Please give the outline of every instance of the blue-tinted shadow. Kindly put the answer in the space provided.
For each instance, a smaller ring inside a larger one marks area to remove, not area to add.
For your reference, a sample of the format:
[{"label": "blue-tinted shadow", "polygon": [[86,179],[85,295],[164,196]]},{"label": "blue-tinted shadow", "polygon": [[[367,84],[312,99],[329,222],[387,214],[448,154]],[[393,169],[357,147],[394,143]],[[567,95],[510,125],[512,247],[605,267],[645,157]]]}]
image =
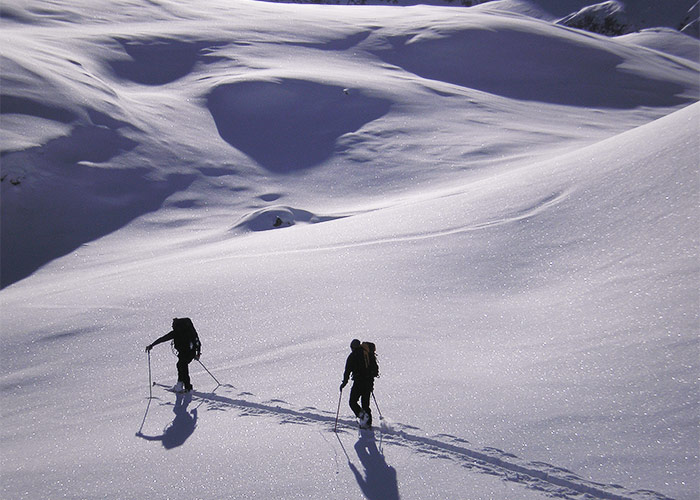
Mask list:
[{"label": "blue-tinted shadow", "polygon": [[398,489],[397,474],[395,469],[387,464],[384,456],[377,447],[375,438],[373,433],[363,432],[354,447],[360,461],[364,469],[362,473],[353,463],[348,463],[365,497],[369,500],[396,500],[400,498]]},{"label": "blue-tinted shadow", "polygon": [[191,401],[191,394],[177,394],[176,401],[173,410],[175,417],[171,424],[166,427],[161,435],[155,436],[149,436],[145,435],[139,431],[136,435],[148,441],[161,441],[164,448],[168,449],[172,449],[182,445],[193,433],[197,424],[197,407],[188,412],[187,408]]}]

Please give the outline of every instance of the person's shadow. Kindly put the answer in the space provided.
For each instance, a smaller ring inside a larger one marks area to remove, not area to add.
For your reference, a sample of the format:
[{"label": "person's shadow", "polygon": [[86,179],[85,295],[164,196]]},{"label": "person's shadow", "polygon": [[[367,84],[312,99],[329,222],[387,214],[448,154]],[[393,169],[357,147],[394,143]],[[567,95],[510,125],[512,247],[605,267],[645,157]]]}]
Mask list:
[{"label": "person's shadow", "polygon": [[374,435],[365,433],[360,437],[354,447],[359,458],[364,468],[364,475],[349,461],[349,465],[365,497],[369,500],[399,500],[399,494],[396,470],[387,464],[384,456],[377,448]]},{"label": "person's shadow", "polygon": [[193,433],[196,427],[197,421],[197,407],[190,412],[187,411],[187,407],[191,401],[191,395],[187,394],[177,394],[175,404],[173,410],[175,417],[171,424],[165,428],[162,434],[157,436],[148,436],[139,431],[136,435],[148,441],[161,441],[164,448],[171,449],[182,445]]}]

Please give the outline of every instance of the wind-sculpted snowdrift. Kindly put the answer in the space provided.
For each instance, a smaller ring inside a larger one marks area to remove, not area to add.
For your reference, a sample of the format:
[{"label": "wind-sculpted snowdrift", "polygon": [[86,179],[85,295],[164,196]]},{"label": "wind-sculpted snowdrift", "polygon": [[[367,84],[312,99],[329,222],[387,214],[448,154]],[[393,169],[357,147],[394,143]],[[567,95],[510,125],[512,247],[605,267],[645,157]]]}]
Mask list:
[{"label": "wind-sculpted snowdrift", "polygon": [[[224,164],[232,176],[251,164],[273,174],[289,174],[329,164],[348,164],[352,173],[338,177],[354,184],[373,184],[382,191],[370,170],[351,167],[353,162],[371,163],[380,173],[405,161],[397,154],[416,159],[413,148],[429,150],[436,145],[429,134],[406,128],[420,94],[406,100],[395,89],[395,79],[420,82],[436,91],[444,103],[427,107],[432,112],[442,106],[481,121],[470,104],[492,100],[492,96],[567,106],[621,109],[681,105],[697,98],[696,67],[630,46],[584,36],[524,17],[514,18],[467,10],[436,20],[418,10],[406,23],[381,26],[365,18],[329,27],[327,32],[296,34],[283,25],[277,42],[259,45],[272,48],[262,56],[255,43],[257,29],[237,20],[239,32],[230,33],[215,23],[209,31],[197,28],[195,13],[189,13],[188,27],[160,30],[157,23],[132,32],[128,26],[51,40],[78,11],[53,19],[59,10],[46,11],[40,18],[24,18],[13,8],[5,11],[2,80],[3,162],[2,287],[18,281],[50,261],[161,207],[168,198]],[[442,147],[439,156],[454,155],[445,165],[470,162],[454,148],[447,154]],[[286,67],[278,59],[278,51],[289,60],[313,60],[315,64]],[[59,24],[32,40],[33,25]],[[216,200],[236,209],[243,199]],[[455,107],[454,96],[470,95]],[[76,195],[76,191],[98,193],[98,197]],[[230,178],[237,189],[247,180]],[[399,188],[389,179],[391,190]]]},{"label": "wind-sculpted snowdrift", "polygon": [[[690,102],[698,97],[693,93],[684,94],[690,82],[684,75],[685,70],[660,55],[638,59],[639,55],[621,46],[586,37],[570,37],[566,32],[552,33],[546,25],[533,21],[504,18],[494,21],[465,26],[454,23],[436,24],[432,29],[388,37],[386,47],[376,51],[377,55],[386,61],[428,79],[441,81],[514,99],[534,101],[572,106],[615,108],[632,108],[644,105],[659,106],[672,106]],[[500,60],[505,64],[490,64]]]}]

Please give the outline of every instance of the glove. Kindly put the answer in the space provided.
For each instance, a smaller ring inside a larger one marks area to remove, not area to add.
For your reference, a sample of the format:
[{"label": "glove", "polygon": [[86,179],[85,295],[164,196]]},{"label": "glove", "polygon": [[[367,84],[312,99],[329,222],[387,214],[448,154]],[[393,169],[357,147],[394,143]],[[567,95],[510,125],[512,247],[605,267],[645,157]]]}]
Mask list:
[{"label": "glove", "polygon": [[146,352],[150,352],[150,351],[153,347],[152,343],[151,345],[146,346],[145,351]]},{"label": "glove", "polygon": [[347,385],[347,381],[343,381],[340,386],[340,390],[342,393],[343,388]]}]

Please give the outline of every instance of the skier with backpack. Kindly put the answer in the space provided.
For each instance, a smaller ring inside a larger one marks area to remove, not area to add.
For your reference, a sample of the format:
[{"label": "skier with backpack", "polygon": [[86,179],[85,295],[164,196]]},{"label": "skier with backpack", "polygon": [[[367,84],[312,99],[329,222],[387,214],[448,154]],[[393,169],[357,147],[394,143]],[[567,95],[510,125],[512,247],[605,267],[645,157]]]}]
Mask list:
[{"label": "skier with backpack", "polygon": [[174,318],[172,324],[172,331],[156,340],[145,348],[148,353],[154,346],[172,339],[178,358],[177,366],[178,376],[178,382],[174,388],[175,392],[188,392],[192,390],[188,367],[189,363],[194,359],[198,360],[201,353],[201,344],[199,340],[197,332],[190,318]]},{"label": "skier with backpack", "polygon": [[[374,378],[380,376],[376,356],[376,349],[374,344],[370,342],[360,342],[357,338],[351,341],[351,353],[347,358],[342,382],[340,386],[340,392],[346,386],[351,375],[353,379],[353,385],[350,392],[349,405],[353,412],[360,421],[360,428],[370,429],[372,425],[372,415],[370,405],[370,399],[374,386]],[[359,399],[361,406],[357,403]]]}]

